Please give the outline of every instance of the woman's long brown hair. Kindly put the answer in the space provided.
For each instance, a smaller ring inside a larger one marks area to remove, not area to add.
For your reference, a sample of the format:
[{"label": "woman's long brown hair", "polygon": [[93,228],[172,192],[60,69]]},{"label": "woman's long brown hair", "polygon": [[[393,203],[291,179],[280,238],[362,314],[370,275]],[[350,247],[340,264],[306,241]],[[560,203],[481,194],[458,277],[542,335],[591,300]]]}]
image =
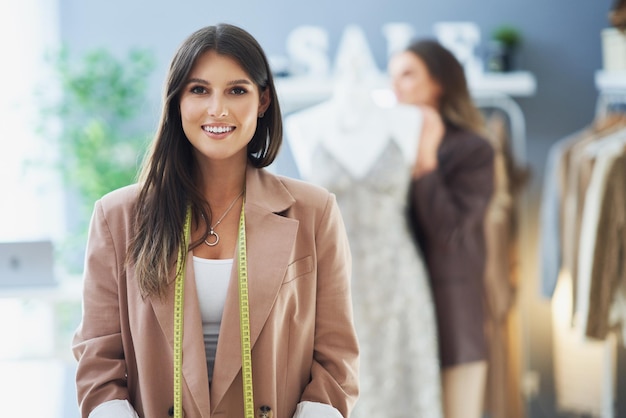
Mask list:
[{"label": "woman's long brown hair", "polygon": [[[169,281],[173,279],[177,253],[184,239],[183,227],[188,205],[192,208],[196,221],[200,215],[210,220],[210,208],[195,183],[197,167],[192,148],[183,131],[180,110],[180,95],[189,73],[197,58],[207,51],[212,50],[236,60],[256,84],[260,93],[269,90],[270,104],[263,118],[257,119],[257,129],[248,146],[248,162],[258,168],[267,166],[275,159],[282,141],[282,119],[272,75],[266,55],[256,40],[247,31],[232,25],[220,24],[203,28],[193,33],[182,43],[171,62],[164,90],[162,113],[157,131],[139,174],[140,191],[134,211],[132,238],[129,244],[127,263],[134,265],[137,280],[143,296],[163,295]],[[202,239],[191,244],[191,248],[197,245]]]}]

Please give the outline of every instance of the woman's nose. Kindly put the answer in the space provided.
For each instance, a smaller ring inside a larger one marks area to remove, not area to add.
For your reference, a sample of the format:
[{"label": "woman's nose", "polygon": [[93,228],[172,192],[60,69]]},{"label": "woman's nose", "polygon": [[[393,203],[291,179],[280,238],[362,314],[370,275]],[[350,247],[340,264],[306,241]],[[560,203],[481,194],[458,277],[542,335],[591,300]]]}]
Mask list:
[{"label": "woman's nose", "polygon": [[224,99],[217,96],[214,96],[209,99],[209,102],[207,108],[207,112],[210,116],[219,118],[227,116],[228,112],[226,103]]}]

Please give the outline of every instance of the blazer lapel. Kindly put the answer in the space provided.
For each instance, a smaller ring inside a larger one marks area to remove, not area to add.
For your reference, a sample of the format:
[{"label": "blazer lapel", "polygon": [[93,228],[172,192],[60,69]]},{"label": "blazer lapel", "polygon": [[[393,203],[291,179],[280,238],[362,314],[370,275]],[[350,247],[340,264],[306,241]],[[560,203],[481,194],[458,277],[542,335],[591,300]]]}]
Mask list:
[{"label": "blazer lapel", "polygon": [[[274,176],[262,170],[249,168],[247,173],[245,213],[246,220],[247,262],[249,297],[251,341],[253,347],[269,315],[287,269],[298,227],[298,221],[278,215],[294,203],[294,199],[281,182]],[[211,397],[212,411],[217,406],[241,369],[241,352],[237,253],[235,253],[233,267],[219,335]]]},{"label": "blazer lapel", "polygon": [[[193,266],[193,254],[190,250],[187,254],[184,285],[183,352],[183,405],[189,404],[188,393],[193,403],[193,407],[197,409],[202,417],[209,417],[209,387],[201,317],[198,299]],[[150,298],[157,319],[173,354],[174,348],[174,319],[175,285],[173,277],[164,297],[154,296]],[[169,366],[173,368],[173,357]]]}]

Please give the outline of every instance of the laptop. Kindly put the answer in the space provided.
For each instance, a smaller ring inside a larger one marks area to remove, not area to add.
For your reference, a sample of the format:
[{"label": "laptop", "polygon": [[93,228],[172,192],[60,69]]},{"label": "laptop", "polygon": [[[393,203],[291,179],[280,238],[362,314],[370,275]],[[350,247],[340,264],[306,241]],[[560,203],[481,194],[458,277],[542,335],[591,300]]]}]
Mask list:
[{"label": "laptop", "polygon": [[57,285],[54,275],[54,249],[51,240],[40,240],[38,241],[0,242],[0,289],[5,288],[30,287],[50,287]]}]

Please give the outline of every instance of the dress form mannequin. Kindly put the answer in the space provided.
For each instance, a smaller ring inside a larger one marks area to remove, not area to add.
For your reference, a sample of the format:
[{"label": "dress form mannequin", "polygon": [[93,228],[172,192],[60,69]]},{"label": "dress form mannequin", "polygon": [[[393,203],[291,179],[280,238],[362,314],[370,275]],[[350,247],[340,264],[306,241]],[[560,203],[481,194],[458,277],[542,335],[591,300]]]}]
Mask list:
[{"label": "dress form mannequin", "polygon": [[382,108],[373,101],[370,91],[360,87],[361,92],[355,91],[350,92],[348,85],[337,88],[331,100],[302,112],[287,117],[285,123],[288,140],[297,166],[303,178],[308,179],[311,175],[311,156],[315,148],[321,144],[339,160],[357,178],[364,176],[376,161],[390,141],[394,140],[403,152],[407,162],[413,162],[417,154],[418,139],[421,128],[421,113],[414,107],[402,105],[392,108]]},{"label": "dress form mannequin", "polygon": [[407,161],[412,164],[416,157],[422,122],[421,111],[413,106],[399,104],[392,107],[382,107],[373,100],[372,91],[379,78],[374,62],[364,41],[364,37],[357,27],[348,27],[340,44],[334,81],[333,95],[330,100],[287,117],[285,121],[285,126],[289,143],[293,156],[303,178],[308,179],[311,173],[311,156],[314,150],[320,143],[339,160],[356,177],[362,177],[378,159],[390,140],[394,140],[401,149]]},{"label": "dress form mannequin", "polygon": [[356,418],[379,416],[402,418],[408,416],[442,418],[440,375],[437,350],[435,317],[426,272],[421,255],[411,235],[406,218],[407,193],[411,170],[417,155],[418,143],[422,127],[422,113],[417,107],[406,105],[380,107],[372,97],[372,88],[376,83],[375,67],[359,43],[359,32],[346,32],[339,59],[333,94],[330,100],[287,117],[285,121],[286,135],[295,161],[303,178],[326,187],[335,194],[344,218],[353,256],[352,287],[355,323],[361,348],[360,398],[351,417]]}]

